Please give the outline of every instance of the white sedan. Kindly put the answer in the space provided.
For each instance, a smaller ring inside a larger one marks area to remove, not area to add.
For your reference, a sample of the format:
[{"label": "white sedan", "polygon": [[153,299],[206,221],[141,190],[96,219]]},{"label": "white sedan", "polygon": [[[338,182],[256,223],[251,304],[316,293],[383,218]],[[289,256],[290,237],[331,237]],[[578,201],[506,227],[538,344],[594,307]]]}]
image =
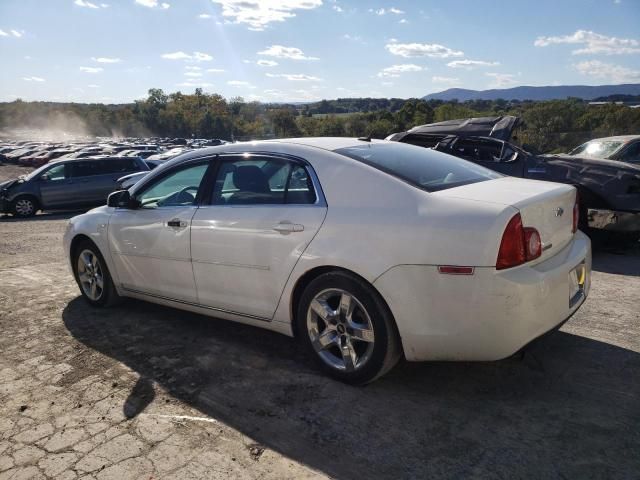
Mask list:
[{"label": "white sedan", "polygon": [[97,307],[113,305],[123,297],[132,297],[272,330],[298,338],[331,376],[356,385],[369,382],[388,371],[402,355],[409,361],[440,360],[498,360],[516,352],[532,340],[563,323],[581,306],[589,291],[591,263],[590,241],[577,228],[576,189],[567,185],[506,177],[453,156],[402,143],[343,138],[307,138],[224,145],[186,153],[160,166],[127,191],[112,193],[107,205],[71,219],[63,240],[72,271],[86,301]]}]

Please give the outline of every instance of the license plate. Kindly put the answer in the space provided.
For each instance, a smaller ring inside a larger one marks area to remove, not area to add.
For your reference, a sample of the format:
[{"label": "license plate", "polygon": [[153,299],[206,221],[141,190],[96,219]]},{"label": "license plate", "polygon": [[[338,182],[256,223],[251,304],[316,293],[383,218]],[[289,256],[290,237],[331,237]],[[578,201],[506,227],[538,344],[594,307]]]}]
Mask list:
[{"label": "license plate", "polygon": [[584,295],[584,290],[586,278],[586,267],[584,262],[574,268],[569,274],[569,306],[572,307],[582,299]]}]

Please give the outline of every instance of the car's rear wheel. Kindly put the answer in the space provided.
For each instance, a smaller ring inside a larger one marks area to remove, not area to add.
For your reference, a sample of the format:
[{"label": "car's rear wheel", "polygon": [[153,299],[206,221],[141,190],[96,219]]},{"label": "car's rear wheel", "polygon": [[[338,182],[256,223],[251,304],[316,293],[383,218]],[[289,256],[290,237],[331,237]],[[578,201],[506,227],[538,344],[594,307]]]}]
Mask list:
[{"label": "car's rear wheel", "polygon": [[111,306],[120,303],[121,299],[116,290],[104,259],[95,245],[92,242],[86,241],[80,244],[75,250],[73,262],[74,274],[82,295],[89,304],[100,307]]},{"label": "car's rear wheel", "polygon": [[357,277],[345,272],[337,271],[320,275],[309,284],[304,291],[298,306],[297,317],[297,329],[301,340],[318,362],[322,369],[334,378],[350,384],[366,384],[386,373],[396,364],[401,354],[400,343],[393,319],[388,307],[372,287]]},{"label": "car's rear wheel", "polygon": [[15,199],[12,206],[13,214],[18,217],[25,218],[35,215],[38,209],[37,203],[35,199],[31,197],[27,196],[22,196]]}]

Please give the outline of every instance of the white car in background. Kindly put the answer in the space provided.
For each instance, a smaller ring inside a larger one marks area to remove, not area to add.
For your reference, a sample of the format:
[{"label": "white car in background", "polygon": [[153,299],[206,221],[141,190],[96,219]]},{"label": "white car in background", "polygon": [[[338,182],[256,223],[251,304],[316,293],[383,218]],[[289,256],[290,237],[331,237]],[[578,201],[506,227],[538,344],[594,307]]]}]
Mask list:
[{"label": "white car in background", "polygon": [[107,205],[71,219],[63,241],[73,274],[85,299],[94,306],[114,305],[121,297],[132,297],[297,336],[329,374],[347,383],[368,383],[388,371],[402,355],[409,361],[442,360],[495,360],[510,356],[532,340],[563,323],[582,305],[590,288],[591,251],[589,239],[577,229],[576,189],[567,185],[507,177],[471,163],[440,152],[400,143],[343,138],[305,138],[224,145],[186,153],[155,169],[129,190],[111,194]]}]

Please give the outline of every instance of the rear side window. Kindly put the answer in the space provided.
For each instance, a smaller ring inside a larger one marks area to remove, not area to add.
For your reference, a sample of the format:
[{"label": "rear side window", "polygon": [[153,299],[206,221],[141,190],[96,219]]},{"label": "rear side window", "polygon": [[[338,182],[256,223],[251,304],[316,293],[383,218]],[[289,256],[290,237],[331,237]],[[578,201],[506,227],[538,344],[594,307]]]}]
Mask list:
[{"label": "rear side window", "polygon": [[103,173],[100,168],[99,161],[81,161],[69,163],[72,177],[85,177],[99,175]]},{"label": "rear side window", "polygon": [[117,158],[106,160],[100,160],[97,162],[101,163],[100,169],[104,174],[121,173],[132,172],[140,170],[135,160],[136,159],[123,157],[124,158]]},{"label": "rear side window", "polygon": [[362,162],[403,180],[419,188],[429,191],[436,191],[498,178],[502,175],[480,166],[453,156],[432,150],[412,145],[395,142],[371,143],[338,149],[335,152]]},{"label": "rear side window", "polygon": [[492,162],[499,162],[501,158],[502,148],[502,143],[494,141],[481,139],[474,139],[460,138],[452,147],[454,154],[473,161]]},{"label": "rear side window", "polygon": [[304,166],[282,159],[256,156],[254,157],[241,157],[234,160],[225,160],[220,164],[213,190],[212,203],[216,205],[258,205],[281,204],[313,204],[316,199],[311,180]]}]

